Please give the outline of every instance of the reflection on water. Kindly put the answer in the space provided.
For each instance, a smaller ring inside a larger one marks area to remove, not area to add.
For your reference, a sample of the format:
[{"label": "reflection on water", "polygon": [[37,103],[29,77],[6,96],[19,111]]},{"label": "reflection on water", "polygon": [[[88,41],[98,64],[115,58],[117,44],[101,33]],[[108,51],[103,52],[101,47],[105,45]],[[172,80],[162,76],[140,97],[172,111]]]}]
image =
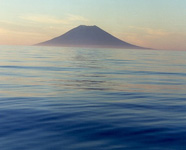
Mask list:
[{"label": "reflection on water", "polygon": [[16,47],[1,46],[0,67],[0,149],[5,150],[24,149],[29,150],[62,150],[121,150],[125,149],[130,150],[186,150],[186,104],[185,100],[186,96],[185,92],[186,86],[186,52],[139,50],[92,49],[68,48],[40,47]]}]

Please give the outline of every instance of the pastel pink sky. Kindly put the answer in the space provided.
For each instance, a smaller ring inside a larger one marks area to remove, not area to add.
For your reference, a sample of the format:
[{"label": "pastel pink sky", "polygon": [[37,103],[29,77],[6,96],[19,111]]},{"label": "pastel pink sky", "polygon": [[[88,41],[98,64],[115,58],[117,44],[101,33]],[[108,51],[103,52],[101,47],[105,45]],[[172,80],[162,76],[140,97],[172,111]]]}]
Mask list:
[{"label": "pastel pink sky", "polygon": [[130,43],[145,47],[149,47],[157,49],[180,50],[186,50],[186,8],[185,10],[186,0],[174,1],[176,0],[149,0],[151,1],[143,0],[98,0],[57,0],[31,0],[0,0],[0,45],[30,45],[54,38],[55,37],[63,34],[69,30],[79,25],[96,25],[120,39]]}]

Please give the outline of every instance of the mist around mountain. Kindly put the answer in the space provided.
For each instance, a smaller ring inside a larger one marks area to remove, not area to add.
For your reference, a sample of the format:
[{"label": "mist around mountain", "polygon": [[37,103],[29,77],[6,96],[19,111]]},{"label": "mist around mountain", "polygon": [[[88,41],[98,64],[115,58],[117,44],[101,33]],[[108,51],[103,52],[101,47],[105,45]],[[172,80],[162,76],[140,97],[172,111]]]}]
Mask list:
[{"label": "mist around mountain", "polygon": [[44,42],[36,44],[36,46],[52,46],[71,47],[87,47],[106,48],[117,48],[136,49],[146,49],[143,47],[137,46],[126,42],[119,39],[115,37],[107,32],[96,26],[89,26],[81,25],[71,30],[60,36]]}]

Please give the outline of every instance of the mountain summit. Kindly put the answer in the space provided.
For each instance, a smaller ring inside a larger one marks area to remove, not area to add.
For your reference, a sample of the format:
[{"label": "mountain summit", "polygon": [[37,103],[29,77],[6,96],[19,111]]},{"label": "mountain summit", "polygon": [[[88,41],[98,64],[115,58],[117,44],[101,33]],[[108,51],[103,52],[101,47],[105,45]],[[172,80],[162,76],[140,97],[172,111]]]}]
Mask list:
[{"label": "mountain summit", "polygon": [[89,47],[108,48],[119,48],[138,49],[143,49],[143,47],[136,46],[123,41],[113,36],[100,28],[96,26],[89,26],[81,25],[71,30],[60,36],[44,42],[35,45],[42,46],[54,46],[73,47]]}]

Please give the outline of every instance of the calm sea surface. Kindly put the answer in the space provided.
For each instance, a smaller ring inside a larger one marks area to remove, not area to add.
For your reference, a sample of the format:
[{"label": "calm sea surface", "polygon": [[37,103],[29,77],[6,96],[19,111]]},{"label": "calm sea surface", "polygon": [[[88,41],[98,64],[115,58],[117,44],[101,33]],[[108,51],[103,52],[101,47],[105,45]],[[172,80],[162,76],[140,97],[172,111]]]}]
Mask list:
[{"label": "calm sea surface", "polygon": [[178,51],[137,50],[99,49],[71,48],[36,47],[0,46],[0,150],[186,150],[186,52]]}]

